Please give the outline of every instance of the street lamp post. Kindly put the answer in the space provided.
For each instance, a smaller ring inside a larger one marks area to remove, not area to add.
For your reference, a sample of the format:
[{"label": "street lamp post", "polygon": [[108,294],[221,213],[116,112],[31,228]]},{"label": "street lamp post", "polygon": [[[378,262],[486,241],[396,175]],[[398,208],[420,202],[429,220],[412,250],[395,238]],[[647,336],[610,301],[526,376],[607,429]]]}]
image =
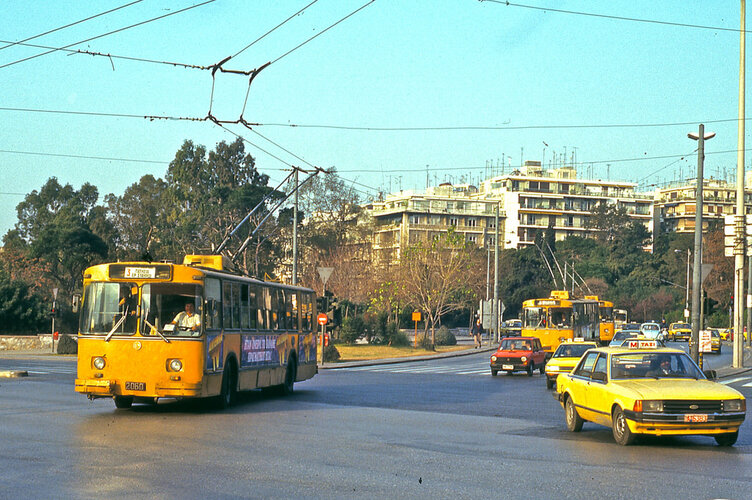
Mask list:
[{"label": "street lamp post", "polygon": [[[689,319],[690,314],[689,305],[689,293],[690,271],[690,265],[691,251],[688,247],[687,252],[687,264],[685,288],[685,293],[684,316],[685,320]],[[674,249],[676,253],[682,252],[678,249]]]},{"label": "street lamp post", "polygon": [[695,362],[699,362],[699,340],[701,285],[702,279],[701,273],[702,259],[702,236],[703,214],[703,184],[704,141],[711,139],[715,136],[715,132],[704,133],[704,124],[699,124],[699,133],[688,133],[688,138],[698,141],[698,157],[696,187],[696,206],[694,238],[694,263],[692,289],[692,320],[691,324],[692,328],[692,343],[690,355]]}]

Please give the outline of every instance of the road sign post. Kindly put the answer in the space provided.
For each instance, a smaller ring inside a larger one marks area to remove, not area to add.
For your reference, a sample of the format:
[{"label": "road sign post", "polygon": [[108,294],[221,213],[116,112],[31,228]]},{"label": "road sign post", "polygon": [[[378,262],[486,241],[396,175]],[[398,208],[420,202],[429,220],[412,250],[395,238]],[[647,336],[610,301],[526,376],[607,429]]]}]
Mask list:
[{"label": "road sign post", "polygon": [[421,321],[421,312],[419,311],[414,311],[412,314],[412,319],[415,323],[414,343],[414,347],[417,347],[417,330],[418,322]]},{"label": "road sign post", "polygon": [[322,312],[317,315],[317,321],[321,328],[320,338],[319,340],[321,356],[320,364],[323,366],[324,362],[324,350],[325,344],[324,340],[326,332],[325,331],[326,325],[328,321],[328,315]]}]

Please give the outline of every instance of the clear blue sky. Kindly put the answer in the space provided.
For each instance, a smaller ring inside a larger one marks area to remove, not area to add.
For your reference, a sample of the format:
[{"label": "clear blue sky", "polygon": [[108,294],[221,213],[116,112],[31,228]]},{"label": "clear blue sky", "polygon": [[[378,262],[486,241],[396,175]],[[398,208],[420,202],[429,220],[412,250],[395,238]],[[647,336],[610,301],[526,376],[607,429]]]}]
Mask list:
[{"label": "clear blue sky", "polygon": [[[643,188],[696,175],[696,143],[685,136],[701,122],[718,136],[706,144],[706,177],[732,178],[736,169],[739,50],[739,1],[583,1],[523,0],[520,5],[471,0],[377,0],[298,49],[288,52],[368,2],[364,0],[320,0],[244,51],[240,51],[312,1],[308,0],[261,1],[219,1],[70,47],[121,56],[113,59],[58,51],[11,65],[46,50],[0,42],[0,235],[17,223],[15,205],[53,176],[78,188],[86,181],[98,187],[100,195],[118,194],[148,173],[161,178],[185,138],[211,149],[220,141],[232,142],[236,136],[212,123],[76,114],[145,115],[204,118],[209,110],[212,87],[211,72],[121,58],[125,57],[208,66],[237,53],[224,67],[246,71],[275,60],[253,81],[244,116],[261,136],[237,124],[226,127],[277,157],[246,144],[260,171],[270,175],[275,186],[290,165],[334,167],[365,196],[402,189],[425,190],[427,165],[430,182],[477,182],[505,159],[507,170],[524,160],[571,161],[573,151],[582,176],[639,182]],[[126,4],[128,0],[90,2],[5,0],[0,5],[0,41],[19,41]],[[61,47],[196,5],[202,0],[146,0],[24,43]],[[237,120],[246,97],[247,77],[217,73],[211,113],[220,120]],[[288,124],[371,128],[367,130],[279,126]],[[402,127],[422,130],[375,130]]]}]

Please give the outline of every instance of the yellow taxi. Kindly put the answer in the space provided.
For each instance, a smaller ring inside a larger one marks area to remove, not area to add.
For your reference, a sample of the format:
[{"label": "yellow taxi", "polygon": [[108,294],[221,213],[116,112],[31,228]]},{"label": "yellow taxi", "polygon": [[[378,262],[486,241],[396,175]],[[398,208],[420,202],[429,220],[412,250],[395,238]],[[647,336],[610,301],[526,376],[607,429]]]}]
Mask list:
[{"label": "yellow taxi", "polygon": [[689,341],[691,337],[692,331],[691,325],[687,323],[681,322],[676,322],[670,324],[668,331],[668,336],[670,340],[676,341],[680,340]]},{"label": "yellow taxi", "polygon": [[586,342],[581,339],[576,339],[573,341],[569,340],[561,343],[551,357],[545,367],[546,379],[546,385],[548,389],[552,389],[556,382],[558,375],[562,373],[569,373],[579,361],[581,357],[587,350],[598,347],[596,343],[590,341]]},{"label": "yellow taxi", "polygon": [[[710,349],[710,353],[721,354],[722,348],[722,338],[720,332],[716,329],[707,329],[711,337]],[[690,350],[692,348],[693,344],[692,338],[691,340],[690,338],[689,343]],[[702,335],[702,332],[699,333]],[[702,342],[701,345],[702,348]]]},{"label": "yellow taxi", "polygon": [[732,332],[733,329],[729,328],[722,328],[724,329],[719,329],[719,333],[721,338],[721,340],[725,341],[729,340],[733,337]]},{"label": "yellow taxi", "polygon": [[720,446],[731,446],[737,441],[739,429],[746,417],[746,401],[742,394],[730,387],[709,380],[686,353],[678,349],[658,347],[658,341],[637,339],[621,347],[605,347],[589,350],[570,374],[559,374],[555,395],[564,409],[567,430],[579,433],[585,420],[611,428],[615,441],[622,445],[630,445],[638,435],[712,435]]}]

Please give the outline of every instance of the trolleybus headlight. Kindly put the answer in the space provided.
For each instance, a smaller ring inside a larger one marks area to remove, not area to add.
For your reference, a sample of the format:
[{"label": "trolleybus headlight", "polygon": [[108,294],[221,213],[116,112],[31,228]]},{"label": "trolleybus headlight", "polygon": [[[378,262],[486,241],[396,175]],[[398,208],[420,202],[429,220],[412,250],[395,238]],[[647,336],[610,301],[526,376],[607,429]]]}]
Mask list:
[{"label": "trolleybus headlight", "polygon": [[99,370],[101,370],[105,368],[106,362],[104,358],[99,356],[93,358],[92,363],[93,367]]},{"label": "trolleybus headlight", "polygon": [[745,411],[746,409],[745,401],[740,399],[734,400],[723,400],[723,410],[727,412],[734,412]]},{"label": "trolleybus headlight", "polygon": [[181,371],[183,366],[181,360],[177,359],[172,359],[168,361],[168,366],[170,371],[177,372]]}]

